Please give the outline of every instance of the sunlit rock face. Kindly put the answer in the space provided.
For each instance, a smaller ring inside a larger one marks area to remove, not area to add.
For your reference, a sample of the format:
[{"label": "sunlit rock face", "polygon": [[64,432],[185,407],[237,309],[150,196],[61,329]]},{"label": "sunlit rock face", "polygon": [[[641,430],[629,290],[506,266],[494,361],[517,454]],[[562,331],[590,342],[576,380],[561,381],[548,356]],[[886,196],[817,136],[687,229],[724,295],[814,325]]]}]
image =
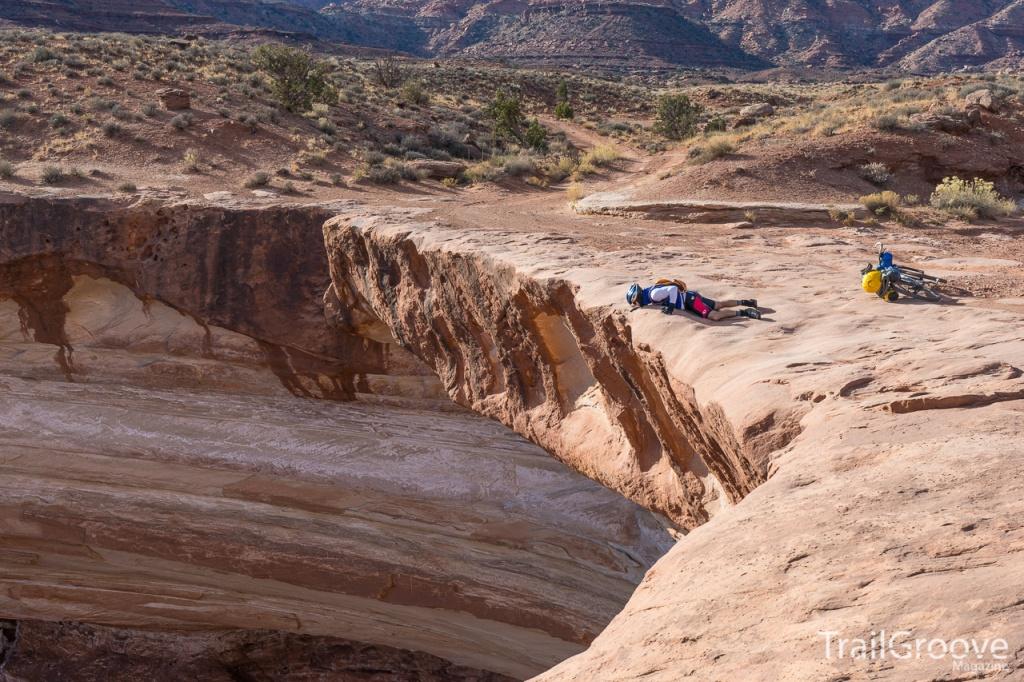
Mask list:
[{"label": "sunlit rock face", "polygon": [[114,642],[122,642],[126,669],[143,671],[155,641],[194,653],[188,665],[262,670],[284,648],[301,669],[303,652],[338,669],[367,660],[398,678],[414,670],[424,679],[488,679],[531,676],[584,649],[626,601],[648,567],[673,544],[663,519],[573,471],[501,425],[453,406],[430,369],[391,341],[353,334],[327,322],[323,293],[330,287],[322,236],[323,209],[248,211],[181,206],[178,214],[163,207],[33,200],[0,205],[0,509],[0,617],[26,624],[21,646],[7,647],[11,675],[73,669],[80,663],[105,671]]}]

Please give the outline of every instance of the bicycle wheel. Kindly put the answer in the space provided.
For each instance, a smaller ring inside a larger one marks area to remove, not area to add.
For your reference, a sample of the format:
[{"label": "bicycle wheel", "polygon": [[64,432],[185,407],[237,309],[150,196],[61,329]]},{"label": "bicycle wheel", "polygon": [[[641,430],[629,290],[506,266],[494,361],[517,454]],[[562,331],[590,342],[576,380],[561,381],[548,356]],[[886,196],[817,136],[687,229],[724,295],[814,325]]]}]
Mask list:
[{"label": "bicycle wheel", "polygon": [[902,283],[909,295],[920,300],[935,302],[941,301],[943,297],[940,293],[931,288],[929,284],[921,280],[906,278]]}]

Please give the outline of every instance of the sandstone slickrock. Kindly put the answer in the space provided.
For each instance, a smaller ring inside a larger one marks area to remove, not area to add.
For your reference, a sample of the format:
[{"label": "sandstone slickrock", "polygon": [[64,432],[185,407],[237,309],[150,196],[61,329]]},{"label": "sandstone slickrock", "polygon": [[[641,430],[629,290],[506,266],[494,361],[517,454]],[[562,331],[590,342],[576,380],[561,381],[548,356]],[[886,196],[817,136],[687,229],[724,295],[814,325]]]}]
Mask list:
[{"label": "sandstone slickrock", "polygon": [[[332,219],[325,228],[335,290],[350,307],[342,322],[353,331],[386,329],[436,371],[455,401],[502,420],[581,471],[671,516],[691,531],[651,569],[628,605],[588,650],[538,677],[543,680],[648,679],[660,680],[967,679],[951,657],[899,660],[827,656],[822,630],[850,640],[884,628],[921,639],[1000,638],[1008,642],[1006,659],[983,657],[996,676],[1014,679],[1024,667],[1024,596],[1020,589],[1024,464],[1017,455],[1024,426],[1024,351],[1017,314],[1000,307],[903,305],[897,310],[860,294],[843,264],[859,263],[864,246],[821,234],[784,231],[752,238],[772,255],[729,269],[730,250],[658,251],[674,271],[646,253],[591,251],[565,236],[465,230],[381,215]],[[674,273],[682,266],[696,289],[730,292],[756,281],[758,297],[770,310],[766,321],[711,325],[689,318],[628,311],[620,296],[628,282]],[[673,419],[694,419],[693,432],[659,421],[659,406],[667,404]],[[749,489],[728,492],[729,475],[750,470]],[[941,253],[940,248],[904,245],[902,252]],[[671,447],[692,452],[688,469]]]},{"label": "sandstone slickrock", "polygon": [[[183,630],[237,631],[233,641],[247,641],[243,631],[265,630],[353,640],[439,656],[456,665],[523,678],[581,650],[621,607],[644,572],[673,542],[663,520],[566,468],[507,429],[438,400],[436,381],[407,351],[328,326],[321,296],[330,283],[321,233],[326,207],[239,208],[9,198],[0,208],[0,521],[0,614],[14,620],[81,621],[116,628],[144,628],[191,647]],[[412,657],[411,665],[434,671],[437,661]]]},{"label": "sandstone slickrock", "polygon": [[343,304],[337,308],[341,327],[377,338],[382,327],[435,371],[453,400],[480,413],[498,419],[576,469],[688,528],[701,524],[722,506],[739,500],[766,477],[768,447],[794,437],[800,408],[758,415],[768,420],[765,428],[730,422],[719,404],[699,402],[691,389],[667,371],[662,355],[634,342],[629,322],[614,309],[587,307],[578,297],[577,284],[543,269],[550,245],[526,237],[485,245],[473,234],[388,221],[386,217],[338,217],[324,227],[335,294]]}]

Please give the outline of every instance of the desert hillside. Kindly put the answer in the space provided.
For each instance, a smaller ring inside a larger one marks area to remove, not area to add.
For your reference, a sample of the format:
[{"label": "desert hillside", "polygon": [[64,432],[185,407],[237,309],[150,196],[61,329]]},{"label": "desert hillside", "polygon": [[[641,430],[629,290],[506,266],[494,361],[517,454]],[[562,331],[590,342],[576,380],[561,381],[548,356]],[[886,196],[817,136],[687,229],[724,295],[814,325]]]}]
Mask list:
[{"label": "desert hillside", "polygon": [[502,60],[510,63],[595,69],[610,72],[697,70],[758,71],[771,68],[880,69],[890,72],[933,73],[958,69],[1019,69],[1024,58],[1024,4],[1019,0],[901,0],[895,3],[872,0],[813,2],[806,0],[613,0],[500,2],[495,0],[410,2],[399,0],[147,0],[141,3],[1,0],[0,24],[80,31],[117,31],[152,34],[197,34],[251,39],[270,36],[289,41],[316,42],[320,47],[349,53],[360,48],[389,50],[424,57]]}]

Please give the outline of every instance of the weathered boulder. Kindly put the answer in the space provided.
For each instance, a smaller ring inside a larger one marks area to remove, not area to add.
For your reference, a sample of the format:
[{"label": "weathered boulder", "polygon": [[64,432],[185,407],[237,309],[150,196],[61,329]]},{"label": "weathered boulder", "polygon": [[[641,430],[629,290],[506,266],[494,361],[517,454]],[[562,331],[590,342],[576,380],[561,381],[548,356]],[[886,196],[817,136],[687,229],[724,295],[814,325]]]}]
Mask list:
[{"label": "weathered boulder", "polygon": [[912,115],[909,119],[912,123],[932,130],[955,134],[968,133],[972,128],[971,118],[964,112],[953,114],[930,111]]},{"label": "weathered boulder", "polygon": [[991,90],[986,88],[969,93],[965,98],[965,102],[968,106],[972,105],[977,106],[989,111],[995,110],[996,101]]},{"label": "weathered boulder", "polygon": [[428,159],[409,161],[406,165],[410,167],[419,175],[423,177],[436,179],[453,178],[457,177],[463,173],[466,169],[465,165],[459,162]]},{"label": "weathered boulder", "polygon": [[164,88],[157,91],[157,95],[165,109],[172,111],[191,109],[191,104],[190,94],[186,91],[175,88]]},{"label": "weathered boulder", "polygon": [[769,103],[763,102],[761,103],[755,103],[744,107],[740,110],[739,115],[742,118],[760,118],[770,116],[775,113],[775,108]]}]

